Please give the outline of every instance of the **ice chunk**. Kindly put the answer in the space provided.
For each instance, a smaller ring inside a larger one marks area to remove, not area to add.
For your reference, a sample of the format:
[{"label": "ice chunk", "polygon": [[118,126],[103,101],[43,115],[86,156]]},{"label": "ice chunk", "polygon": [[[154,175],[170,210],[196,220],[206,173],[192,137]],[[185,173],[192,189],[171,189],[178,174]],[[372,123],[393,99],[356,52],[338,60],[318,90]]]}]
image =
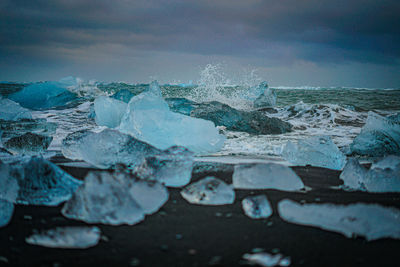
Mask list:
[{"label": "ice chunk", "polygon": [[247,189],[275,189],[287,191],[296,191],[305,187],[302,181],[293,170],[286,166],[278,164],[272,163],[259,163],[257,164],[242,164],[236,165],[234,171],[232,179],[234,188]]},{"label": "ice chunk", "polygon": [[125,102],[119,100],[104,96],[100,96],[95,99],[94,104],[95,116],[95,120],[98,125],[105,126],[112,128],[119,126],[122,117],[126,111],[127,105]]},{"label": "ice chunk", "polygon": [[41,82],[28,85],[20,91],[19,91],[8,96],[10,99],[18,103],[23,107],[36,110],[39,110],[52,108],[66,105],[69,102],[76,99],[77,95],[67,90],[67,87],[70,85],[62,82]]},{"label": "ice chunk", "polygon": [[17,103],[11,100],[7,99],[1,99],[1,96],[0,98],[0,118],[1,120],[12,121],[16,121],[22,119],[32,119],[32,117],[31,112],[27,109],[22,107]]},{"label": "ice chunk", "polygon": [[300,140],[297,144],[293,144],[290,140],[283,149],[282,156],[288,161],[293,164],[298,165],[309,165],[327,168],[332,169],[341,170],[344,166],[346,162],[346,157],[338,148],[333,142],[329,136],[313,136],[304,140]]},{"label": "ice chunk", "polygon": [[57,124],[52,122],[47,122],[46,119],[23,119],[16,121],[8,121],[0,120],[0,130],[4,132],[2,136],[3,140],[22,135],[29,132],[42,135],[51,136],[55,134],[57,128]]},{"label": "ice chunk", "polygon": [[220,180],[214,177],[207,177],[199,181],[191,184],[183,189],[181,192],[182,197],[189,202],[193,204],[208,205],[218,205],[233,204],[235,197],[235,193],[232,186],[227,184]]},{"label": "ice chunk", "polygon": [[341,174],[340,175],[340,179],[344,181],[344,189],[357,190],[365,191],[366,190],[364,185],[366,174],[367,176],[367,170],[361,165],[360,164],[356,158],[349,158]]},{"label": "ice chunk", "polygon": [[199,104],[195,102],[187,99],[185,98],[167,98],[165,99],[168,104],[171,111],[183,114],[184,115],[190,116],[191,115],[191,111]]},{"label": "ice chunk", "polygon": [[29,205],[38,205],[55,206],[69,199],[73,193],[82,183],[82,182],[74,178],[62,170],[54,164],[40,157],[33,157],[29,158],[24,158],[9,165],[1,165],[1,170],[5,177],[1,179],[14,179],[18,182],[19,188],[18,196],[15,203]]},{"label": "ice chunk", "polygon": [[130,90],[125,89],[121,89],[123,90],[119,90],[118,92],[111,96],[114,99],[122,101],[126,103],[129,103],[130,99],[136,95],[130,91]]},{"label": "ice chunk", "polygon": [[168,191],[160,184],[154,181],[148,181],[134,178],[125,173],[91,172],[86,176],[84,185],[78,189],[71,199],[65,204],[62,210],[62,214],[69,218],[80,220],[90,223],[99,223],[115,225],[126,224],[133,225],[143,220],[145,214],[150,214],[155,212],[168,200]]},{"label": "ice chunk", "polygon": [[375,163],[374,163],[368,171],[360,165],[357,159],[350,159],[340,176],[340,177],[344,182],[344,188],[348,189],[372,192],[400,192],[400,157],[394,156],[389,156]]},{"label": "ice chunk", "polygon": [[272,215],[273,212],[269,202],[266,196],[264,195],[260,195],[256,196],[251,196],[247,197],[242,200],[242,207],[244,211],[245,214],[249,217],[253,219],[258,219],[267,218]]},{"label": "ice chunk", "polygon": [[5,148],[9,151],[15,154],[35,154],[43,152],[48,148],[50,144],[54,137],[48,136],[40,135],[33,133],[28,132],[20,136],[14,137],[10,139],[4,143]]},{"label": "ice chunk", "polygon": [[34,234],[26,238],[26,243],[33,245],[37,245],[52,248],[80,249],[84,249],[95,246],[97,245],[100,239],[101,232],[98,227],[57,227],[57,228],[48,230],[38,234]]},{"label": "ice chunk", "polygon": [[400,155],[400,117],[398,114],[390,117],[383,117],[371,111],[370,110],[366,123],[359,134],[350,146],[352,153],[360,155],[379,157],[386,155],[393,154]]},{"label": "ice chunk", "polygon": [[261,252],[259,253],[249,254],[247,253],[243,255],[243,259],[244,259],[250,262],[249,263],[253,264],[257,264],[264,267],[283,266],[289,266],[291,262],[289,257],[285,257],[281,254],[276,254],[274,255],[269,253]]},{"label": "ice chunk", "polygon": [[150,86],[148,90],[132,98],[129,103],[127,110],[122,119],[119,128],[123,132],[127,133],[160,149],[165,149],[175,145],[179,146],[183,146],[198,154],[215,152],[220,150],[225,140],[224,136],[220,135],[218,130],[212,122],[187,116],[170,111],[167,102],[162,98],[160,89],[157,82],[153,82]]},{"label": "ice chunk", "polygon": [[306,204],[302,205],[291,200],[286,199],[279,202],[278,207],[279,214],[282,219],[289,222],[302,225],[307,225],[317,227],[326,230],[340,233],[348,237],[355,235],[364,236],[368,241],[383,238],[391,238],[400,239],[400,210],[394,208],[384,207],[377,204],[367,204],[359,203],[347,205],[323,204]]},{"label": "ice chunk", "polygon": [[140,177],[146,179],[153,179],[158,181],[170,187],[181,187],[186,185],[190,182],[193,166],[194,160],[193,153],[183,147],[174,146],[160,153],[153,156],[146,157],[145,162],[136,169],[136,174]]},{"label": "ice chunk", "polygon": [[10,221],[12,217],[14,209],[14,207],[13,203],[3,199],[0,199],[0,227],[3,227],[7,225]]},{"label": "ice chunk", "polygon": [[11,169],[11,165],[5,164],[0,161],[0,199],[10,201],[8,202],[13,202],[17,199],[18,195],[19,188],[17,180],[14,177],[10,176]]},{"label": "ice chunk", "polygon": [[268,87],[268,84],[265,82],[263,82],[258,85],[259,90],[263,90],[263,91],[254,101],[254,107],[258,108],[271,107],[275,106],[276,104],[276,102],[277,96],[275,91]]},{"label": "ice chunk", "polygon": [[158,149],[129,135],[121,133],[115,130],[106,129],[99,133],[96,133],[88,131],[78,131],[67,136],[62,142],[62,152],[65,157],[75,160],[83,160],[99,168],[109,168],[114,166],[119,163],[129,166],[135,166],[142,163],[145,157],[161,153]]},{"label": "ice chunk", "polygon": [[292,125],[277,118],[271,118],[265,115],[264,112],[258,111],[246,111],[234,109],[228,105],[215,101],[198,104],[191,111],[190,116],[200,118],[214,122],[218,126],[225,126],[228,130],[237,131],[241,131],[253,134],[279,134],[291,131]]}]

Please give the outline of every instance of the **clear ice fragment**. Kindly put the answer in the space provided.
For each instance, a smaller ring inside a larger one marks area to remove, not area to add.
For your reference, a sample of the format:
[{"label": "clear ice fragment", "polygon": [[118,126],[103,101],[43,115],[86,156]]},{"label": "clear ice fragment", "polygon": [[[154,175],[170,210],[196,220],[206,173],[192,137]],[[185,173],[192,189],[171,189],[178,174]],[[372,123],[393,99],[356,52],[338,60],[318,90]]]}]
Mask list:
[{"label": "clear ice fragment", "polygon": [[297,144],[290,142],[289,140],[283,149],[282,154],[283,157],[292,164],[299,165],[309,165],[321,167],[338,170],[341,170],[344,166],[346,162],[346,157],[338,148],[333,142],[329,136],[313,136],[304,140],[300,140]]},{"label": "clear ice fragment", "polygon": [[97,245],[100,239],[101,233],[100,229],[97,227],[56,227],[56,228],[41,232],[42,233],[34,234],[26,238],[26,241],[28,244],[42,246],[52,248],[79,249],[84,249],[95,246]]},{"label": "clear ice fragment", "polygon": [[127,103],[116,99],[104,96],[100,96],[95,99],[94,103],[95,117],[96,124],[102,126],[106,126],[110,128],[114,128],[119,126],[121,119],[126,111]]},{"label": "clear ice fragment", "polygon": [[272,163],[258,163],[256,164],[240,164],[235,166],[233,175],[232,179],[234,188],[245,189],[274,189],[286,191],[296,191],[305,187],[302,181],[293,170],[286,166],[278,164]]},{"label": "clear ice fragment", "polygon": [[214,177],[207,177],[199,181],[191,184],[184,188],[181,192],[182,197],[190,203],[194,204],[207,205],[218,205],[233,204],[235,197],[235,193],[232,186],[227,184],[220,180]]},{"label": "clear ice fragment", "polygon": [[272,254],[264,252],[261,252],[252,254],[247,253],[243,255],[243,259],[247,260],[249,263],[254,264],[265,267],[282,266],[290,266],[291,261],[289,257],[285,257],[281,254]]},{"label": "clear ice fragment", "polygon": [[257,91],[262,91],[262,92],[254,101],[254,107],[257,108],[272,107],[276,105],[276,102],[277,96],[275,91],[268,87],[268,84],[265,82],[263,82],[258,85]]},{"label": "clear ice fragment", "polygon": [[365,178],[367,174],[367,170],[360,164],[356,158],[349,158],[340,175],[340,179],[343,180],[344,184],[343,186],[345,190],[355,190],[366,191],[364,183],[365,182]]},{"label": "clear ice fragment", "polygon": [[136,95],[137,94],[132,93],[131,91],[126,89],[121,89],[123,90],[119,90],[118,92],[111,96],[114,99],[122,101],[126,103],[129,103],[130,99]]},{"label": "clear ice fragment", "polygon": [[247,197],[242,200],[242,207],[245,214],[249,217],[253,219],[260,219],[267,218],[272,215],[273,212],[270,204],[266,196],[264,195],[259,195],[257,196],[251,196]]},{"label": "clear ice fragment", "polygon": [[2,99],[0,96],[0,118],[1,120],[12,121],[16,121],[22,119],[32,119],[32,117],[31,112],[27,109],[22,107],[17,103],[11,100],[7,99]]},{"label": "clear ice fragment", "polygon": [[383,238],[389,238],[400,239],[400,210],[393,208],[386,207],[375,204],[367,204],[359,203],[347,205],[325,204],[300,204],[291,200],[286,199],[279,202],[278,207],[279,214],[282,219],[288,222],[303,225],[308,225],[326,230],[340,233],[349,238],[355,235],[364,236],[368,241]]}]

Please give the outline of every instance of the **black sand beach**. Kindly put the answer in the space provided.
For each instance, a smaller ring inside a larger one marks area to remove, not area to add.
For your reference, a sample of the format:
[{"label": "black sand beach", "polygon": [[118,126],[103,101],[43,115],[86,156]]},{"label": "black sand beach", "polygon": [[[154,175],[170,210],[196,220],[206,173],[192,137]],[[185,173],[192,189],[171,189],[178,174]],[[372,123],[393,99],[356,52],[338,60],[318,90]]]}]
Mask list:
[{"label": "black sand beach", "polygon": [[[58,226],[67,226],[86,225],[82,222],[65,219],[60,212],[61,207],[17,206],[12,220],[9,225],[0,230],[0,265],[11,266],[241,266],[247,264],[242,258],[242,254],[251,252],[254,248],[260,248],[267,252],[278,252],[291,257],[291,266],[399,266],[397,255],[400,250],[400,241],[389,239],[368,242],[362,238],[347,238],[339,234],[314,228],[287,223],[280,219],[276,210],[277,203],[284,198],[310,203],[314,202],[347,203],[360,202],[375,203],[400,208],[400,194],[373,194],[357,192],[345,192],[334,188],[342,183],[338,178],[340,172],[316,167],[294,167],[295,172],[301,177],[305,184],[312,191],[291,193],[273,190],[236,190],[236,200],[233,205],[217,206],[201,206],[188,204],[179,194],[180,189],[170,189],[170,198],[166,205],[156,214],[146,217],[145,221],[133,226],[117,226],[98,225],[104,236],[97,246],[85,250],[69,249],[52,249],[27,244],[24,239],[34,231],[52,228]],[[269,219],[254,220],[245,216],[241,207],[241,200],[247,195],[266,193],[273,207],[274,213]],[[204,166],[195,168],[192,182],[208,175],[214,175],[231,183],[232,168],[228,165],[221,165],[216,172]],[[83,178],[89,169],[63,166],[64,169],[78,178]]]}]

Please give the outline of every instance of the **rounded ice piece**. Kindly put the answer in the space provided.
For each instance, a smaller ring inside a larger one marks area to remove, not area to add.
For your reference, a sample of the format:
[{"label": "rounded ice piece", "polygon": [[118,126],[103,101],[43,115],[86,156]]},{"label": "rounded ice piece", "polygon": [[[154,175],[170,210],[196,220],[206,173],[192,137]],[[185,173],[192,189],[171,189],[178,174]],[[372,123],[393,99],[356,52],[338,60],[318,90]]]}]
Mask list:
[{"label": "rounded ice piece", "polygon": [[207,205],[219,205],[232,204],[235,199],[235,193],[232,186],[227,184],[220,180],[214,177],[209,176],[197,182],[191,184],[183,189],[181,192],[182,197],[190,203],[194,204]]},{"label": "rounded ice piece", "polygon": [[270,204],[266,196],[264,195],[259,195],[257,196],[251,196],[247,197],[242,200],[242,207],[245,214],[249,217],[253,219],[260,219],[267,218],[272,215],[273,212]]},{"label": "rounded ice piece", "polygon": [[296,191],[305,187],[302,181],[293,170],[286,166],[278,164],[272,163],[258,163],[256,164],[242,164],[236,165],[234,171],[232,179],[234,188],[245,189],[274,189],[286,191]]}]

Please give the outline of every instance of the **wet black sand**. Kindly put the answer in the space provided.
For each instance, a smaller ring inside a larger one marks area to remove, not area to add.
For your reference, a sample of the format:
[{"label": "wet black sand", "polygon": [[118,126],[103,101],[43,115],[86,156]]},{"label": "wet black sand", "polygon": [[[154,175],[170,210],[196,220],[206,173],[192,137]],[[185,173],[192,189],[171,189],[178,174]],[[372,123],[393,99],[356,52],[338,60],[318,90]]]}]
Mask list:
[{"label": "wet black sand", "polygon": [[[170,189],[170,200],[159,212],[151,216],[146,217],[145,221],[133,226],[113,226],[99,225],[105,238],[95,247],[83,250],[52,249],[26,244],[24,240],[34,229],[38,230],[70,225],[86,225],[82,222],[65,219],[60,213],[61,207],[49,207],[17,206],[12,220],[8,226],[0,229],[0,265],[11,266],[186,266],[243,266],[242,255],[257,247],[269,252],[278,250],[283,254],[291,257],[293,266],[399,266],[400,240],[384,239],[368,242],[361,238],[347,238],[339,234],[314,228],[287,223],[281,220],[276,211],[277,204],[281,199],[288,198],[298,201],[343,203],[362,202],[379,203],[383,205],[400,207],[400,194],[371,194],[356,192],[347,192],[330,188],[342,184],[338,178],[340,172],[314,167],[293,167],[312,191],[306,192],[291,193],[272,190],[237,190],[236,200],[233,205],[217,206],[203,206],[191,205],[181,198],[178,189]],[[253,220],[245,216],[241,208],[241,200],[247,195],[265,193],[271,202],[275,213],[267,220]],[[208,175],[214,175],[231,183],[232,168],[223,166],[216,172],[202,168],[196,168],[193,177],[193,181]],[[83,178],[88,170],[83,168],[62,167],[77,178]]]}]

